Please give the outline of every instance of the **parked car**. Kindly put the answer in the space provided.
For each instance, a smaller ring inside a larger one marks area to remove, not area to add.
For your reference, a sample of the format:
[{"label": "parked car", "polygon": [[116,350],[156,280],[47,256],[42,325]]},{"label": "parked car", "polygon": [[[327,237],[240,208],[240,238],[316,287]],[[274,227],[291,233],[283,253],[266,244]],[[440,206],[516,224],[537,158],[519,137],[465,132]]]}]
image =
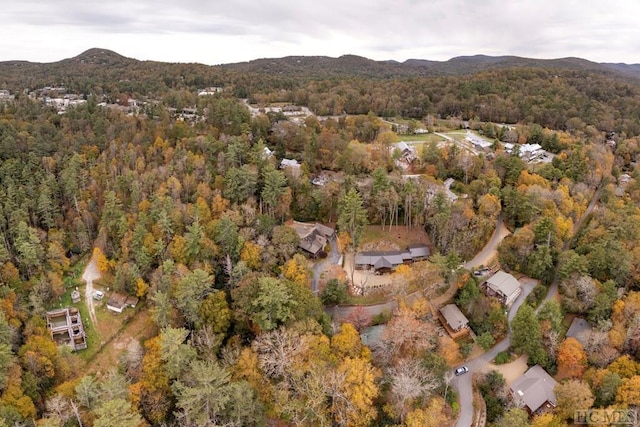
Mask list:
[{"label": "parked car", "polygon": [[92,296],[94,300],[100,300],[104,297],[104,293],[101,291],[97,290],[93,292]]},{"label": "parked car", "polygon": [[457,368],[455,371],[455,375],[458,376],[462,375],[468,372],[469,370],[470,369],[466,366],[464,366]]},{"label": "parked car", "polygon": [[479,277],[483,276],[489,273],[491,269],[487,268],[482,268],[475,271],[473,272],[474,276]]}]

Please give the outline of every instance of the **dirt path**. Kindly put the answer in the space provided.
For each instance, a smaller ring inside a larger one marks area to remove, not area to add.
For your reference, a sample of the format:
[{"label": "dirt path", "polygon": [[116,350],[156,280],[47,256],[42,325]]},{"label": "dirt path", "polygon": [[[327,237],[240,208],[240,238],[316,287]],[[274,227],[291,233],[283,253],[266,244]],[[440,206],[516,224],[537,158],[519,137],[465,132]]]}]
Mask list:
[{"label": "dirt path", "polygon": [[82,275],[82,279],[86,282],[85,296],[85,300],[88,308],[91,320],[95,326],[97,324],[97,318],[95,313],[95,309],[93,297],[93,281],[98,280],[101,276],[98,268],[97,263],[93,256],[90,261],[87,265]]}]

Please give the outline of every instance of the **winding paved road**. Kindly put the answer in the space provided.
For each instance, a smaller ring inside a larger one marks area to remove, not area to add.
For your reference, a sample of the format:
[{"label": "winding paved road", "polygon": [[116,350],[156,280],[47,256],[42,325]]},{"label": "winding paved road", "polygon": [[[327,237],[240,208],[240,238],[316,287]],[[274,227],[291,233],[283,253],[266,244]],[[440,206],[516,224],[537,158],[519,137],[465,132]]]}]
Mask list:
[{"label": "winding paved road", "polygon": [[512,233],[507,228],[501,215],[499,217],[494,232],[490,239],[482,250],[471,260],[464,264],[464,269],[470,270],[482,266],[487,266],[491,259],[496,256],[498,247],[504,238]]},{"label": "winding paved road", "polygon": [[[510,346],[511,330],[509,325],[507,336],[493,347],[487,352],[464,364],[470,369],[467,374],[457,377],[452,380],[451,386],[458,392],[460,404],[460,414],[455,427],[468,427],[472,426],[474,410],[473,405],[473,400],[472,377],[475,372],[480,372],[484,366],[490,363],[496,356],[500,352],[505,350]],[[521,295],[516,300],[510,308],[508,316],[508,323],[510,324],[518,309],[524,302],[535,286],[536,281],[532,279],[528,279],[523,282]]]},{"label": "winding paved road", "polygon": [[[500,351],[504,351],[510,346],[511,332],[510,324],[518,309],[522,304],[535,285],[535,281],[528,280],[523,282],[523,292],[514,303],[511,307],[508,316],[508,321],[509,327],[506,338],[497,344],[489,351],[474,359],[467,362],[466,365],[469,369],[469,373],[459,377],[455,377],[451,384],[454,389],[456,389],[459,395],[460,407],[460,415],[455,427],[471,427],[473,424],[473,401],[472,378],[474,372],[478,372],[487,364],[491,362]],[[586,220],[597,204],[601,193],[601,187],[598,187],[594,193],[592,199],[584,213],[579,220],[574,226],[573,232],[573,236],[577,235],[583,226]],[[479,260],[480,254],[484,253],[496,236],[501,225],[505,225],[499,223],[489,243],[473,260],[468,263],[469,267],[465,264],[465,268],[471,268],[476,267],[481,264],[471,265]],[[557,273],[543,301],[545,301],[555,297],[558,292]],[[563,245],[563,251],[568,250],[573,240],[572,238]],[[498,243],[502,241],[501,238]]]}]

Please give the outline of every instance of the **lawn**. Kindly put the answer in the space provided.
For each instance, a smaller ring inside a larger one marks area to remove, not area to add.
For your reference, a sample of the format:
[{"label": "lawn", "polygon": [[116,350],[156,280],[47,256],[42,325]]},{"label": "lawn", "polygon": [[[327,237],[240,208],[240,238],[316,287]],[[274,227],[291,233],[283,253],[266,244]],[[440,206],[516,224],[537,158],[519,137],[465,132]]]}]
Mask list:
[{"label": "lawn", "polygon": [[[369,225],[364,230],[361,240],[361,245],[362,249],[368,246],[375,244],[392,246],[396,245],[399,249],[403,249],[412,244],[425,244],[429,245],[430,241],[428,235],[422,227],[414,227],[410,229],[405,226],[392,226],[389,230],[389,226],[373,225]],[[379,250],[385,250],[383,247]]]},{"label": "lawn", "polygon": [[[421,143],[438,142],[444,139],[440,136],[431,133],[429,134],[405,135],[399,135],[398,138],[402,141],[412,143]],[[411,144],[409,145],[415,145]]]},{"label": "lawn", "polygon": [[[54,309],[68,307],[73,307],[78,309],[80,313],[87,342],[87,349],[73,353],[73,356],[77,358],[80,366],[87,365],[101,352],[103,348],[123,327],[126,319],[130,318],[134,312],[129,309],[121,315],[116,315],[110,312],[106,308],[106,294],[104,299],[100,301],[95,301],[96,315],[98,321],[96,325],[91,322],[87,305],[85,299],[85,283],[81,280],[82,272],[88,261],[87,259],[81,259],[75,263],[63,279],[65,291],[60,297],[57,303],[51,305],[48,309]],[[80,293],[82,299],[77,303],[73,303],[71,299],[71,292],[77,288]]]}]

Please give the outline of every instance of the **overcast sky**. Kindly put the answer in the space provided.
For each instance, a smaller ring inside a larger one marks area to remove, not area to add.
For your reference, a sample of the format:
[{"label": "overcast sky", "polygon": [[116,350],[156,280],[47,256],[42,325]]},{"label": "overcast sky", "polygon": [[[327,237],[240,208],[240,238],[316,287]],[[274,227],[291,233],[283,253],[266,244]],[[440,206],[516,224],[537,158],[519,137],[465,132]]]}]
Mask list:
[{"label": "overcast sky", "polygon": [[219,64],[293,55],[322,55],[336,57],[346,54],[354,54],[377,60],[392,59],[402,61],[410,58],[444,60],[463,55],[513,55],[545,59],[575,56],[598,62],[640,63],[640,1],[634,0],[276,0],[0,0],[0,60],[26,60],[38,62],[52,62],[75,56],[92,47],[111,49],[123,55],[143,60]]}]

